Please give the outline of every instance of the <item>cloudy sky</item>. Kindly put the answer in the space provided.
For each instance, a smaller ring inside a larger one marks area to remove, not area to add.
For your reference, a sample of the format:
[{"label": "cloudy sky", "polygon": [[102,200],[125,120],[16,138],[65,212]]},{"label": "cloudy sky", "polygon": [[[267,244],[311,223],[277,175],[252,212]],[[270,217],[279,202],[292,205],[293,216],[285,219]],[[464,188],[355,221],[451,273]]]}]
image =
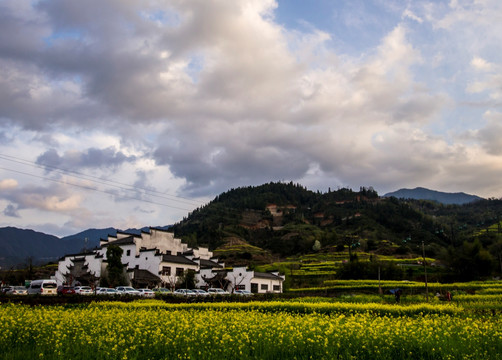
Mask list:
[{"label": "cloudy sky", "polygon": [[502,3],[498,0],[336,0],[86,0],[0,0],[0,225],[29,228],[61,236],[75,233],[88,228],[154,226],[178,222],[190,211],[230,188],[276,181],[298,182],[313,190],[325,191],[342,187],[373,186],[380,194],[406,187],[422,186],[441,191],[470,193],[485,197],[502,197]]}]

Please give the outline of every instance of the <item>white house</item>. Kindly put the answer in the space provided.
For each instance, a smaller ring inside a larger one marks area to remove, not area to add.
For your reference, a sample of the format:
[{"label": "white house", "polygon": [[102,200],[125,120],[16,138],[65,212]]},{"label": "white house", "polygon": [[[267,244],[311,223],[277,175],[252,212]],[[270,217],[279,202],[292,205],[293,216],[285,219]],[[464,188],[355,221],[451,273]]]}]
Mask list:
[{"label": "white house", "polygon": [[212,268],[200,269],[196,276],[198,287],[219,287],[231,293],[236,290],[246,290],[255,293],[282,293],[283,289],[282,285],[285,279],[284,275],[281,275],[277,272],[268,273],[256,272],[245,267],[235,267],[230,269],[222,269]]},{"label": "white house", "polygon": [[213,253],[206,248],[190,248],[179,239],[175,238],[173,233],[161,229],[150,228],[148,232],[143,231],[139,234],[134,234],[118,231],[116,236],[109,235],[106,239],[101,239],[99,248],[86,253],[66,255],[60,259],[55,277],[59,285],[67,283],[73,284],[77,282],[97,286],[101,277],[106,274],[107,262],[106,255],[109,245],[119,246],[122,250],[121,262],[124,266],[130,284],[134,286],[149,287],[163,286],[173,289],[181,276],[188,270],[192,270],[196,272],[197,287],[223,287],[231,291],[243,289],[256,293],[277,292],[282,292],[282,283],[285,278],[277,273],[260,273],[248,270],[244,267],[238,267],[231,269],[224,269],[224,264],[213,258]]}]

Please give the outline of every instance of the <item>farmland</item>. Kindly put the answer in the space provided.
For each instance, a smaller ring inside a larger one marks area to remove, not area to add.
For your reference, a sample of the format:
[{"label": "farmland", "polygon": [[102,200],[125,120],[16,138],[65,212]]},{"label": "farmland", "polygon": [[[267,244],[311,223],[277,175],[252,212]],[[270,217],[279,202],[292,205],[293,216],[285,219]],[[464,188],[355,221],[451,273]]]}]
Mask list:
[{"label": "farmland", "polygon": [[502,286],[499,282],[450,285],[454,294],[452,302],[442,301],[434,295],[425,303],[423,293],[406,291],[398,305],[391,295],[364,294],[348,291],[343,295],[335,297],[311,297],[243,302],[209,302],[172,304],[162,300],[139,300],[131,302],[110,301],[52,306],[34,306],[6,303],[0,305],[0,346],[3,350],[0,359],[53,359],[66,357],[74,359],[273,359],[397,359],[497,359],[502,357]]}]

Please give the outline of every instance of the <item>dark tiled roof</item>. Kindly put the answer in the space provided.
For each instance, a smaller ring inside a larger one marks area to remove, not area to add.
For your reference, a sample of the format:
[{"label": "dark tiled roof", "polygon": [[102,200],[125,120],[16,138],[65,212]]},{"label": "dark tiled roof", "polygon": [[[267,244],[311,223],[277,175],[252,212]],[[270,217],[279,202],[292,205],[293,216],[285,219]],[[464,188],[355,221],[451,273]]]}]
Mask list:
[{"label": "dark tiled roof", "polygon": [[137,281],[147,281],[160,282],[161,280],[159,277],[144,269],[140,269],[134,268],[133,270],[132,268],[133,275],[133,279]]},{"label": "dark tiled roof", "polygon": [[68,254],[64,255],[61,259],[72,257],[83,256],[91,255],[95,255],[95,252],[93,251],[87,251],[89,252],[84,252],[73,254]]},{"label": "dark tiled roof", "polygon": [[204,259],[200,259],[200,267],[203,269],[220,268],[222,268],[222,266],[215,262],[210,260]]},{"label": "dark tiled roof", "polygon": [[254,273],[254,277],[258,278],[274,280],[283,280],[281,277],[271,273],[255,272]]},{"label": "dark tiled roof", "polygon": [[125,245],[134,244],[134,236],[131,235],[131,236],[126,237],[116,240],[111,241],[106,244],[103,244],[102,247],[106,247],[112,245]]},{"label": "dark tiled roof", "polygon": [[184,264],[191,265],[197,265],[196,263],[187,258],[182,256],[178,256],[166,254],[163,254],[162,256],[162,260],[163,262],[174,263]]}]

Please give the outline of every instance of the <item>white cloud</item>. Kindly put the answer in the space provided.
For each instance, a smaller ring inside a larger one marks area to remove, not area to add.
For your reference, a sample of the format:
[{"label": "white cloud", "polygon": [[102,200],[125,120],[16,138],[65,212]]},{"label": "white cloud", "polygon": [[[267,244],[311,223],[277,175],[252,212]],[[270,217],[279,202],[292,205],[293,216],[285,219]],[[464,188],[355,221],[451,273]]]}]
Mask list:
[{"label": "white cloud", "polygon": [[409,18],[419,23],[422,23],[423,21],[423,19],[418,16],[411,11],[410,9],[406,9],[403,13],[402,17],[405,18]]},{"label": "white cloud", "polygon": [[0,181],[0,191],[15,189],[18,185],[18,182],[14,179],[4,179]]},{"label": "white cloud", "polygon": [[474,68],[475,69],[481,71],[491,71],[494,67],[494,65],[488,62],[484,59],[480,57],[474,57],[471,62],[471,64]]},{"label": "white cloud", "polygon": [[[365,185],[388,191],[405,185],[446,186],[450,178],[482,195],[497,190],[497,182],[500,145],[492,135],[498,131],[497,121],[486,115],[484,129],[480,115],[486,111],[499,112],[485,105],[500,100],[500,46],[501,40],[500,4],[492,1],[461,1],[449,3],[415,2],[408,7],[396,2],[384,8],[396,16],[385,18],[387,32],[374,47],[354,45],[347,53],[336,41],[345,34],[318,29],[313,22],[302,31],[289,29],[276,21],[277,3],[270,0],[229,1],[113,2],[68,2],[63,0],[35,3],[27,1],[2,1],[0,16],[0,34],[13,34],[13,38],[0,35],[0,138],[10,140],[0,146],[9,154],[36,161],[38,157],[51,160],[53,166],[83,171],[86,175],[177,195],[200,196],[205,200],[229,188],[278,180],[302,180],[321,188]],[[19,175],[17,188],[7,199],[10,213],[25,216],[32,210],[66,214],[57,225],[66,229],[91,223],[160,222],[176,221],[189,212],[145,202],[133,217],[128,216],[139,205],[118,189],[102,187],[106,194],[48,185],[45,178],[35,187],[31,178]],[[378,25],[381,14],[359,3],[344,13],[352,31],[367,31]],[[133,197],[161,203],[167,199],[151,196],[136,188]],[[449,113],[453,106],[467,119],[462,133],[456,126],[462,122]],[[485,178],[476,182],[467,169],[478,170],[482,163]],[[462,110],[473,102],[480,109],[473,115]],[[187,209],[196,204],[165,203]],[[365,13],[371,26],[360,20]],[[19,189],[33,197],[23,197]],[[2,178],[13,177],[1,171]]]}]

